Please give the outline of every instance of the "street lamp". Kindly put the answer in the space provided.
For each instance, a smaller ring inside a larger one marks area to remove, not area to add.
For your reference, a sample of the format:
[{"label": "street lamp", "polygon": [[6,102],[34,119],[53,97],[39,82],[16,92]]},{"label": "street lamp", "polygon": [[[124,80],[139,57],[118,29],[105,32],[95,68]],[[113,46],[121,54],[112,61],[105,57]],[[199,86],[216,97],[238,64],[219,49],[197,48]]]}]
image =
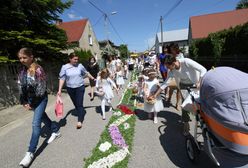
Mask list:
[{"label": "street lamp", "polygon": [[[108,14],[98,7],[93,3],[89,0],[88,1],[89,3],[99,11],[103,14],[104,18],[104,27],[105,27],[107,42],[108,40],[108,31],[107,22]],[[117,14],[117,11],[114,11],[109,14],[110,15],[112,15]]]},{"label": "street lamp", "polygon": [[[107,19],[109,15],[105,13],[103,13],[104,19],[104,24],[106,36],[107,42],[109,40],[108,33],[109,33],[108,30],[108,24],[107,26],[108,22]],[[110,13],[110,15],[114,15],[117,14],[117,11],[114,11]]]}]

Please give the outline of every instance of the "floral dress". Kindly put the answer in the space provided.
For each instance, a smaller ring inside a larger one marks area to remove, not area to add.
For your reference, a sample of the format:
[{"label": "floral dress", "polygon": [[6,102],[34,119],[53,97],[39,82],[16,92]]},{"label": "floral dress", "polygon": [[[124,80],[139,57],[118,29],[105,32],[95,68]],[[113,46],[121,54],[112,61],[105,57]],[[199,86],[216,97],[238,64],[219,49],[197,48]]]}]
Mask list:
[{"label": "floral dress", "polygon": [[31,66],[33,70],[29,72],[28,72],[26,67],[24,65],[19,72],[18,77],[18,81],[20,93],[20,103],[23,104],[30,104],[31,107],[36,107],[47,95],[46,88],[47,90],[46,83],[46,76],[44,71],[42,67],[36,63],[32,63]]}]

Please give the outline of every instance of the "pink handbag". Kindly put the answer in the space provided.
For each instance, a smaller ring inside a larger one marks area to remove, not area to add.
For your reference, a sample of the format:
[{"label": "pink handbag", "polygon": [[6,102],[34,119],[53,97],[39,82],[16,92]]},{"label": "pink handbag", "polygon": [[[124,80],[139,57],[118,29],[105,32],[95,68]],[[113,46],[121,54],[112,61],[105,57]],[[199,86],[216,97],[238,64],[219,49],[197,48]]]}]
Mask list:
[{"label": "pink handbag", "polygon": [[56,117],[61,118],[63,117],[63,104],[62,100],[60,96],[57,96],[56,104],[55,107],[55,111]]}]

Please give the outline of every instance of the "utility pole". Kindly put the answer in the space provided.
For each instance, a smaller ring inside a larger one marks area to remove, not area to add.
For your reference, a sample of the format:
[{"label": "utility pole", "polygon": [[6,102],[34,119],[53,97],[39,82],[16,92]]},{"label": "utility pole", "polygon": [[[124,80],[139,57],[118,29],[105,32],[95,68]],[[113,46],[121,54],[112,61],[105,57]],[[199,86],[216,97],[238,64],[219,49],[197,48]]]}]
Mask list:
[{"label": "utility pole", "polygon": [[107,14],[105,13],[103,14],[104,18],[104,23],[105,33],[107,41],[108,41],[109,37],[108,38],[108,33],[107,20]]},{"label": "utility pole", "polygon": [[[163,17],[161,15],[160,19],[161,29],[161,50],[163,47]],[[162,52],[163,52],[163,51],[162,50]]]}]

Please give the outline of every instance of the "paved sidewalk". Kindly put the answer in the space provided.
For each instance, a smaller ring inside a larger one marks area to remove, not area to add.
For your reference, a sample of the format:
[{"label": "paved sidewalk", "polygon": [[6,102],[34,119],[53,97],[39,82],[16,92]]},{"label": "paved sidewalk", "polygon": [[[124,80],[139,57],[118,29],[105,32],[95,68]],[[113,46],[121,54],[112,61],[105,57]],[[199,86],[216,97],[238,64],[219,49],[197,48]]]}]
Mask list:
[{"label": "paved sidewalk", "polygon": [[[135,134],[132,154],[128,166],[130,168],[140,168],[138,167],[147,168],[172,168],[176,167],[191,168],[199,167],[201,168],[214,166],[208,158],[205,153],[201,153],[201,159],[197,162],[200,164],[193,165],[186,156],[185,138],[182,134],[182,129],[180,121],[181,117],[181,113],[177,111],[174,107],[165,107],[164,110],[158,113],[158,123],[154,125],[153,120],[148,120],[148,114],[142,110],[137,110],[137,117],[135,129]],[[205,164],[207,160],[208,164]],[[175,102],[173,99],[173,103]]]},{"label": "paved sidewalk", "polygon": [[[39,168],[70,168],[82,168],[84,164],[84,158],[91,156],[91,151],[96,145],[99,140],[100,136],[109,120],[112,113],[110,112],[106,112],[106,120],[102,120],[100,112],[100,100],[96,97],[93,102],[88,95],[90,91],[90,87],[86,87],[84,103],[85,109],[87,111],[82,129],[78,130],[76,129],[77,117],[72,103],[69,97],[66,93],[63,93],[62,97],[64,104],[65,117],[60,120],[56,119],[54,112],[55,101],[56,97],[51,95],[49,97],[49,102],[46,111],[51,119],[57,121],[61,127],[60,130],[63,136],[47,146],[46,141],[48,137],[46,134],[46,129],[42,126],[42,136],[40,139],[36,154],[37,156],[30,167]],[[26,111],[19,105],[1,111],[0,144],[0,168],[12,168],[19,167],[18,165],[27,150],[31,134],[32,124],[32,111]],[[121,92],[112,102],[114,106],[118,104],[121,97]]]},{"label": "paved sidewalk", "polygon": [[[129,161],[128,168],[173,168],[177,167],[184,168],[209,168],[216,167],[212,160],[208,157],[205,151],[201,151],[198,159],[194,164],[189,160],[186,154],[185,138],[182,134],[182,124],[180,123],[181,117],[181,112],[178,112],[173,106],[167,107],[165,106],[164,110],[158,114],[158,123],[154,125],[153,121],[148,119],[148,114],[141,110],[137,110],[137,118],[135,128],[135,132],[133,148],[131,157]],[[220,168],[234,168],[232,167],[246,168],[248,167],[247,162],[248,158],[243,158],[238,154],[236,154],[227,150],[220,150],[215,149],[214,152],[221,165]],[[190,129],[191,135],[193,135],[194,121],[191,115],[192,121],[190,124]],[[175,106],[175,93],[172,102]]]}]

